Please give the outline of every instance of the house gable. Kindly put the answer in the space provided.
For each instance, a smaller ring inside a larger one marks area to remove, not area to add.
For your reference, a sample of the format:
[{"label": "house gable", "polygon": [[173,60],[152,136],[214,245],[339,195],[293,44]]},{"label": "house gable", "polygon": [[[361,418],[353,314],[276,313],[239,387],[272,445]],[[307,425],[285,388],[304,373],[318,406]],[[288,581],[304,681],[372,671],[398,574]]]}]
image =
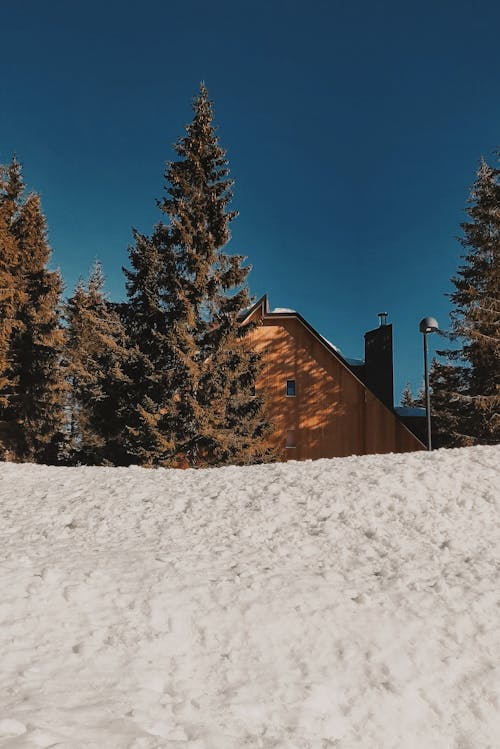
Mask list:
[{"label": "house gable", "polygon": [[[298,313],[291,310],[270,311],[266,294],[242,317],[242,324],[259,323],[249,334],[251,343],[262,355],[264,366],[257,388],[266,397],[266,411],[275,428],[274,444],[283,447],[284,459],[304,459],[378,453],[421,450],[425,447],[401,422],[398,418],[354,373],[346,359]],[[295,393],[292,397],[286,393],[289,380],[294,382]]]}]

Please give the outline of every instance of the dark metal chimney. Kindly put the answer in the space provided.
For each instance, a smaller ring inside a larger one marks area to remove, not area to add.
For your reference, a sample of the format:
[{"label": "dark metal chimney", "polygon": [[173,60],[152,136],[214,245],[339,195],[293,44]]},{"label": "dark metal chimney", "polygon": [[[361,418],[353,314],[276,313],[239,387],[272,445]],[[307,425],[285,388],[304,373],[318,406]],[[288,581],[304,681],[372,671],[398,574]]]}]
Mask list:
[{"label": "dark metal chimney", "polygon": [[378,328],[367,332],[365,336],[365,365],[363,378],[366,384],[383,403],[392,409],[394,404],[393,369],[393,345],[392,324],[387,323],[388,313],[384,312],[378,315],[380,323]]}]

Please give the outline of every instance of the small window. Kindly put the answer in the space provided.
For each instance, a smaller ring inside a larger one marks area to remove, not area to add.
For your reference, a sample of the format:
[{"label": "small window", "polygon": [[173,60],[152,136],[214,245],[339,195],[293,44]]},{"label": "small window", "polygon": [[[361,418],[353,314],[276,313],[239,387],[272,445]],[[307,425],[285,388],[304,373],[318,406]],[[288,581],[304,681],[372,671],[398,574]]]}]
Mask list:
[{"label": "small window", "polygon": [[294,397],[296,394],[295,380],[287,380],[286,385],[286,395]]},{"label": "small window", "polygon": [[286,435],[286,443],[285,447],[288,448],[295,448],[296,446],[296,430],[287,430]]}]

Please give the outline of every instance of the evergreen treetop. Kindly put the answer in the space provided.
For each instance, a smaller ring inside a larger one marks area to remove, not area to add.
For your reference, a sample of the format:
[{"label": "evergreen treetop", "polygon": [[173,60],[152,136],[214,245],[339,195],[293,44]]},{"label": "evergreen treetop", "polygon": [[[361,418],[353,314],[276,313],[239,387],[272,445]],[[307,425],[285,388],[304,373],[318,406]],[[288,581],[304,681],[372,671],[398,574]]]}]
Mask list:
[{"label": "evergreen treetop", "polygon": [[47,266],[50,256],[45,218],[42,213],[39,196],[31,193],[18,207],[17,214],[12,225],[12,231],[19,245],[20,259],[19,283],[24,295],[18,314],[19,324],[14,343],[14,368],[16,377],[15,418],[19,428],[18,457],[24,460],[44,462],[57,461],[65,426],[65,415],[66,385],[62,368],[62,356],[64,335],[60,322],[60,303],[62,288],[62,280],[59,272],[47,270]]},{"label": "evergreen treetop", "polygon": [[[496,443],[500,441],[500,202],[500,170],[490,166],[482,158],[472,190],[467,210],[468,220],[462,223],[463,236],[460,241],[465,250],[464,261],[452,279],[455,289],[449,296],[454,306],[451,316],[452,324],[451,338],[459,344],[458,349],[437,352],[456,364],[454,372],[437,368],[439,375],[434,377],[434,391],[443,404],[448,403],[447,410],[457,412],[448,419],[451,431],[455,434],[455,444]],[[443,427],[446,419],[442,415]]]},{"label": "evergreen treetop", "polygon": [[471,194],[468,211],[470,219],[461,224],[465,236],[460,240],[466,251],[463,264],[452,281],[456,289],[450,296],[455,308],[451,315],[455,337],[462,339],[463,343],[459,356],[471,365],[470,395],[493,395],[497,393],[499,371],[500,277],[500,170],[490,166],[482,159]]},{"label": "evergreen treetop", "polygon": [[18,206],[17,202],[23,190],[22,179],[18,162],[14,158],[9,166],[0,166],[0,420],[4,421],[9,414],[4,409],[8,409],[13,392],[15,381],[12,363],[12,353],[13,335],[19,324],[18,314],[23,295],[19,277],[20,271],[20,251],[19,244],[12,230],[13,222],[16,216]]},{"label": "evergreen treetop", "polygon": [[172,388],[175,396],[167,416],[177,449],[189,464],[203,465],[262,460],[267,454],[262,442],[271,429],[262,412],[262,400],[255,395],[254,387],[260,364],[260,358],[246,346],[245,337],[249,331],[239,324],[238,314],[251,303],[247,281],[250,268],[244,266],[244,256],[227,254],[225,248],[230,238],[229,224],[238,213],[229,208],[233,186],[224,149],[220,146],[213,120],[213,108],[203,83],[193,105],[194,118],[175,146],[179,160],[169,163],[165,174],[167,196],[158,204],[169,220],[170,251],[167,255],[164,300],[172,318],[169,327],[169,345],[173,361]]},{"label": "evergreen treetop", "polygon": [[96,260],[86,285],[80,280],[65,307],[65,316],[67,324],[65,353],[67,378],[70,384],[71,425],[70,450],[72,461],[94,464],[120,464],[124,462],[124,451],[122,447],[123,397],[130,384],[126,371],[132,352],[128,344],[124,328],[117,311],[107,300],[104,288],[104,277],[100,263]]},{"label": "evergreen treetop", "polygon": [[144,331],[134,339],[142,358],[136,424],[130,424],[128,432],[136,441],[135,452],[143,462],[147,456],[162,464],[203,465],[250,459],[251,453],[265,455],[261,443],[269,428],[262,414],[262,401],[254,395],[254,384],[258,369],[258,358],[243,343],[247,331],[239,325],[238,316],[241,309],[249,306],[250,298],[246,284],[249,268],[244,266],[242,256],[228,254],[223,250],[230,238],[229,224],[237,214],[229,208],[233,188],[225,152],[219,144],[213,120],[213,109],[203,83],[193,105],[193,120],[175,146],[178,159],[167,163],[165,196],[157,202],[167,222],[158,224],[149,238],[135,232],[135,245],[130,251],[132,270],[126,271],[129,302],[129,330]]},{"label": "evergreen treetop", "polygon": [[406,407],[410,407],[408,408],[414,407],[415,403],[415,398],[414,398],[410,383],[408,382],[406,385],[401,397],[401,406]]}]

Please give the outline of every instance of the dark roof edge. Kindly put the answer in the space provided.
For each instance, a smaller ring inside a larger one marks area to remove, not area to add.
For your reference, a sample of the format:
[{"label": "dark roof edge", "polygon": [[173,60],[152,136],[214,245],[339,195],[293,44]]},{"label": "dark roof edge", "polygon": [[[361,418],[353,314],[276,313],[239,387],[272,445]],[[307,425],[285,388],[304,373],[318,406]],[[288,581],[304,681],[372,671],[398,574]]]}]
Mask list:
[{"label": "dark roof edge", "polygon": [[267,294],[262,295],[256,302],[247,309],[243,310],[241,319],[240,324],[245,324],[248,320],[255,312],[259,307],[262,307],[262,314],[269,314],[269,305],[268,301]]}]

